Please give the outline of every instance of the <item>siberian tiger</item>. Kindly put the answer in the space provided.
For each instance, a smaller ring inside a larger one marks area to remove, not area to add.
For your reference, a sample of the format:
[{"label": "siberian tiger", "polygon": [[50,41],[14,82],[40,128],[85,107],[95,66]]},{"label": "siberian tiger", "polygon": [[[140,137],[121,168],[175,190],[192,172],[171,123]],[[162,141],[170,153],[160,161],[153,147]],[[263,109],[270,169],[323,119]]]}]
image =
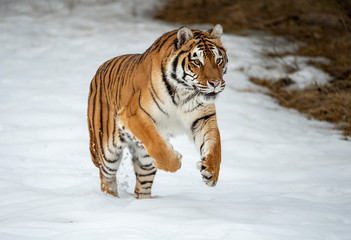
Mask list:
[{"label": "siberian tiger", "polygon": [[228,61],[225,49],[220,40],[222,33],[222,27],[218,24],[212,29],[206,32],[190,29],[185,27],[166,33],[159,38],[142,54],[131,54],[116,57],[104,63],[100,66],[91,82],[88,103],[88,121],[90,136],[90,150],[93,163],[100,169],[101,190],[111,195],[118,196],[116,174],[120,164],[124,148],[129,148],[136,176],[135,197],[140,199],[145,198],[151,198],[151,189],[157,169],[161,169],[169,172],[176,172],[181,166],[181,154],[174,150],[168,141],[170,137],[183,133],[187,134],[194,142],[201,155],[201,160],[197,164],[204,182],[210,186],[215,186],[218,179],[221,160],[221,151],[220,134],[217,126],[216,113],[214,101],[218,95],[225,87],[223,76],[226,71]]}]

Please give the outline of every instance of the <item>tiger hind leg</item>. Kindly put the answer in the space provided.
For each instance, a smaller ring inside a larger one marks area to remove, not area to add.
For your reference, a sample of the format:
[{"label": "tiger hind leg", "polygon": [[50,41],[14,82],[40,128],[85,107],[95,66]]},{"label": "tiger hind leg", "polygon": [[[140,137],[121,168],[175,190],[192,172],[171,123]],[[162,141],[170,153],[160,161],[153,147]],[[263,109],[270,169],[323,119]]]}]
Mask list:
[{"label": "tiger hind leg", "polygon": [[149,156],[144,147],[140,142],[134,142],[132,146],[129,147],[132,156],[132,160],[136,177],[136,184],[135,188],[134,195],[137,199],[147,199],[151,198],[151,190],[153,183],[155,175],[156,175],[157,169],[154,165],[154,159]]},{"label": "tiger hind leg", "polygon": [[[91,129],[90,134],[90,150],[92,159],[94,163],[99,169],[101,184],[101,190],[111,195],[118,197],[117,184],[116,174],[120,165],[122,159],[123,153],[123,144],[117,139],[119,139],[117,134],[115,134],[115,137],[104,138],[101,133],[101,138],[96,138],[96,134]],[[89,126],[91,126],[90,123],[89,121]],[[103,145],[103,147],[100,146]]]},{"label": "tiger hind leg", "polygon": [[118,197],[117,182],[116,174],[120,165],[123,154],[123,150],[124,149],[120,148],[113,154],[107,154],[105,153],[103,157],[103,164],[101,164],[99,168],[100,170],[101,190],[111,195],[116,196]]},{"label": "tiger hind leg", "polygon": [[124,145],[120,140],[118,132],[119,130],[116,120],[116,114],[114,106],[108,101],[108,95],[110,94],[104,86],[104,82],[107,81],[102,74],[104,71],[99,69],[92,80],[90,87],[88,103],[88,115],[87,113],[90,139],[90,151],[93,162],[100,169],[101,190],[111,195],[118,196],[116,175],[123,155],[123,149]]}]

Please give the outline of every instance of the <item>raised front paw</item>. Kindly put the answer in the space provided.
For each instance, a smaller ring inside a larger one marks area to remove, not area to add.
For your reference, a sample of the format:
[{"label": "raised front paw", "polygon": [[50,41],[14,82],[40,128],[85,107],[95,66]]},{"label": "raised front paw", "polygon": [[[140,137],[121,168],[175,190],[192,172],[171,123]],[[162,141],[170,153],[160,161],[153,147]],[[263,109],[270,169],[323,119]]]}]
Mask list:
[{"label": "raised front paw", "polygon": [[197,168],[199,169],[202,176],[203,181],[209,186],[212,187],[216,186],[217,180],[218,182],[219,171],[219,167],[217,170],[215,167],[211,166],[206,162],[208,161],[199,161],[197,164]]},{"label": "raised front paw", "polygon": [[154,164],[156,168],[163,170],[167,172],[176,172],[181,166],[181,162],[182,156],[179,152],[175,151],[174,152],[173,156],[170,156],[169,159],[164,159],[157,161],[155,160]]},{"label": "raised front paw", "polygon": [[179,152],[175,151],[175,158],[169,161],[169,171],[173,173],[174,172],[175,172],[181,168],[181,162],[182,156]]}]

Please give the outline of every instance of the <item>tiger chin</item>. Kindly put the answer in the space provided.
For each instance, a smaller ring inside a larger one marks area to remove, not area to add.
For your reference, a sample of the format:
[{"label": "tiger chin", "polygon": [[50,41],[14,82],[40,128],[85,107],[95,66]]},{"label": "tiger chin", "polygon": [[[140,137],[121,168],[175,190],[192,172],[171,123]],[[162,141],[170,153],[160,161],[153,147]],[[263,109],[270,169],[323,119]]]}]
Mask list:
[{"label": "tiger chin", "polygon": [[131,154],[133,166],[136,176],[135,197],[139,199],[151,198],[151,190],[154,178],[158,169],[170,172],[176,172],[181,166],[182,155],[176,151],[168,141],[171,136],[185,133],[194,143],[201,156],[197,166],[202,176],[203,181],[209,186],[215,186],[218,180],[221,160],[221,152],[220,133],[217,126],[216,113],[214,102],[217,97],[223,90],[226,84],[223,78],[227,68],[228,60],[225,49],[220,40],[223,31],[221,25],[217,25],[212,29],[205,32],[184,27],[166,33],[160,37],[142,54],[130,54],[116,57],[107,61],[100,66],[91,82],[88,103],[88,124],[90,136],[90,150],[93,163],[100,169],[101,190],[111,195],[118,196],[116,175],[122,158],[124,149],[128,148]]}]

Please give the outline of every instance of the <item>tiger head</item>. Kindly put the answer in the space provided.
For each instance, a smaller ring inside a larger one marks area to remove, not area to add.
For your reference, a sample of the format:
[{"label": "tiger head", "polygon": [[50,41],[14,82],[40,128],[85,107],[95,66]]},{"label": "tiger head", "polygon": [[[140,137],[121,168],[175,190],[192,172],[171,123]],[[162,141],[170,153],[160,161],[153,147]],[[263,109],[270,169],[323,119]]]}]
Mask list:
[{"label": "tiger head", "polygon": [[226,72],[228,60],[225,49],[222,45],[220,38],[223,31],[222,26],[218,24],[212,29],[206,32],[191,29],[184,27],[180,28],[177,33],[177,37],[175,41],[175,49],[173,57],[169,65],[168,71],[173,79],[177,81],[178,89],[184,89],[188,91],[192,91],[206,102],[210,102],[214,100],[220,92],[222,92],[226,85],[223,76]]}]

